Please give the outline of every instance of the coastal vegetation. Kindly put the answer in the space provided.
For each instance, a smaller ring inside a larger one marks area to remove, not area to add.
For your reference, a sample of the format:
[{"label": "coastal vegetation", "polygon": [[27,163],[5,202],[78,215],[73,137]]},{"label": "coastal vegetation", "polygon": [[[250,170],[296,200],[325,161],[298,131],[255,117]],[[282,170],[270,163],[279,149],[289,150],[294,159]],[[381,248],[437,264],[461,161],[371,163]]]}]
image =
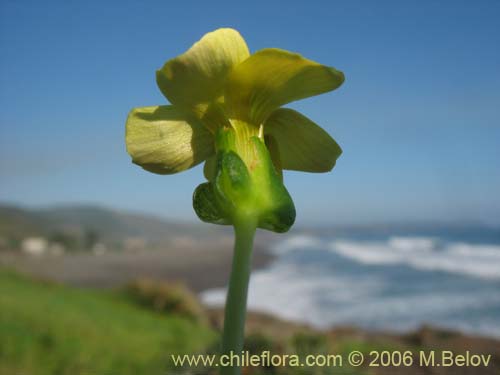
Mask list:
[{"label": "coastal vegetation", "polygon": [[[127,287],[104,291],[75,288],[25,276],[0,267],[0,374],[54,375],[117,374],[192,374],[211,375],[217,373],[213,367],[175,367],[171,361],[171,354],[215,354],[219,345],[223,311],[201,309],[193,294],[184,288],[150,280],[134,283]],[[344,356],[356,349],[368,355],[371,350],[384,351],[454,350],[458,353],[466,350],[492,354],[491,366],[484,370],[484,374],[496,373],[500,360],[500,342],[490,339],[469,337],[457,333],[424,328],[417,332],[401,335],[386,333],[372,333],[349,327],[341,327],[334,330],[318,331],[299,324],[282,321],[263,314],[250,313],[248,322],[245,349],[252,353],[261,353],[267,350],[277,354],[340,354]],[[259,375],[282,374],[294,375],[339,374],[420,374],[423,370],[417,366],[392,368],[343,367],[271,367],[246,367],[245,374]],[[466,374],[467,367],[432,368],[435,374]]]}]

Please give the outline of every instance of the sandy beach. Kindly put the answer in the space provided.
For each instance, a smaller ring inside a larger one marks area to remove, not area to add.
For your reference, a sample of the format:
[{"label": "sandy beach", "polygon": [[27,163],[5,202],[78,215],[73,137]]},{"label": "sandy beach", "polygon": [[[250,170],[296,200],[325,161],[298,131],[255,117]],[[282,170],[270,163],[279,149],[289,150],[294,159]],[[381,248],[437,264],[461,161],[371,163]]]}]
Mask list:
[{"label": "sandy beach", "polygon": [[[232,237],[223,235],[215,239],[204,240],[188,239],[173,242],[165,248],[151,249],[136,251],[110,252],[99,255],[83,252],[58,256],[30,256],[9,252],[0,252],[0,265],[8,267],[38,277],[80,287],[107,288],[114,288],[119,287],[133,280],[141,278],[148,278],[166,281],[175,281],[183,283],[195,292],[200,292],[207,289],[225,286],[229,277],[232,258]],[[263,236],[256,240],[253,258],[253,268],[256,269],[264,266],[270,262],[272,258],[266,247],[267,237]]]}]

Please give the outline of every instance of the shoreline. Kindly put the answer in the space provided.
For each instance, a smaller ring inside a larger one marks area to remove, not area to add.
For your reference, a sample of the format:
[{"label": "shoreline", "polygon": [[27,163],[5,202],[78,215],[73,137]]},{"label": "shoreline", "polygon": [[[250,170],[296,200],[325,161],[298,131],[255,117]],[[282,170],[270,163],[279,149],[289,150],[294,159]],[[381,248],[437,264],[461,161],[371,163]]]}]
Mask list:
[{"label": "shoreline", "polygon": [[[233,249],[232,236],[224,236],[204,241],[189,239],[172,243],[162,248],[134,251],[110,252],[100,255],[96,255],[92,253],[78,253],[55,256],[46,255],[40,256],[28,256],[23,254],[10,252],[0,252],[0,266],[8,267],[29,275],[78,287],[89,288],[107,289],[118,288],[134,280],[145,278],[168,282],[181,282],[198,294],[206,290],[226,286],[229,279]],[[270,264],[275,258],[269,250],[269,241],[263,236],[256,237],[252,265],[252,271],[264,268]]]},{"label": "shoreline", "polygon": [[[209,289],[226,287],[232,259],[232,236],[221,236],[215,240],[211,239],[203,242],[196,240],[174,243],[163,249],[152,249],[135,252],[111,252],[101,255],[86,253],[67,254],[63,256],[48,256],[35,257],[16,253],[0,252],[0,265],[38,278],[47,279],[82,288],[117,289],[136,279],[147,278],[167,282],[182,282],[200,298],[200,293]],[[356,332],[365,336],[375,336],[385,335],[397,337],[405,337],[428,327],[425,323],[420,328],[406,331],[393,331],[354,327],[350,325],[338,325],[325,328],[312,328],[306,323],[287,320],[266,312],[248,310],[249,325],[262,326],[263,322],[269,322],[264,328],[279,335],[282,330],[295,330],[300,327],[310,332]],[[277,257],[271,253],[271,248],[277,239],[262,234],[256,238],[252,266],[252,272],[263,269],[270,265]],[[480,339],[500,341],[499,337],[489,336],[436,326],[432,329]],[[214,322],[218,321],[217,314],[223,309],[203,304]],[[281,327],[277,332],[273,326]]]},{"label": "shoreline", "polygon": [[[192,250],[179,246],[173,250],[150,250],[138,253],[119,253],[97,256],[90,254],[76,254],[60,257],[34,257],[4,252],[0,254],[0,266],[9,268],[32,277],[58,282],[75,287],[94,289],[117,289],[138,278],[151,278],[164,282],[182,282],[199,297],[200,292],[210,289],[226,286],[226,275],[230,270],[232,247],[224,246],[211,247],[206,252],[213,251],[209,259]],[[264,331],[276,337],[298,333],[312,333],[363,339],[386,338],[393,340],[415,340],[425,341],[427,336],[431,337],[435,336],[452,337],[462,340],[476,340],[494,343],[500,354],[500,337],[491,336],[423,323],[419,328],[402,331],[365,328],[349,324],[343,324],[322,328],[315,328],[304,322],[289,320],[267,312],[252,310],[248,310],[247,328],[250,333]],[[277,258],[261,243],[256,243],[252,269],[254,271],[264,268]],[[206,305],[200,301],[214,328],[222,328],[223,308]],[[97,261],[101,265],[88,273],[88,266],[95,266]],[[185,260],[179,263],[179,252],[183,253]],[[156,264],[145,273],[143,268],[152,264]],[[186,259],[197,254],[197,259]],[[87,263],[83,267],[81,262]],[[134,271],[130,272],[131,267]]]}]

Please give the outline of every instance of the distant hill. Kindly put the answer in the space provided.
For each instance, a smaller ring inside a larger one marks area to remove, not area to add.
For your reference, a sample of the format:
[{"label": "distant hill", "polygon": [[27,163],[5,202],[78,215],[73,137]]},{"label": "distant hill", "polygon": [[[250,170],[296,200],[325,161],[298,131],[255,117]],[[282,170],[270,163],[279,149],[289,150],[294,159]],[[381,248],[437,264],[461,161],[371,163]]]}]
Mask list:
[{"label": "distant hill", "polygon": [[206,225],[162,219],[151,215],[134,213],[109,209],[97,206],[85,205],[63,206],[40,209],[30,209],[9,205],[0,205],[0,237],[20,239],[30,236],[49,236],[58,232],[65,232],[82,233],[86,231],[96,232],[103,241],[119,241],[127,237],[143,237],[153,242],[162,242],[172,236],[188,235],[193,236],[214,234],[222,229]]}]

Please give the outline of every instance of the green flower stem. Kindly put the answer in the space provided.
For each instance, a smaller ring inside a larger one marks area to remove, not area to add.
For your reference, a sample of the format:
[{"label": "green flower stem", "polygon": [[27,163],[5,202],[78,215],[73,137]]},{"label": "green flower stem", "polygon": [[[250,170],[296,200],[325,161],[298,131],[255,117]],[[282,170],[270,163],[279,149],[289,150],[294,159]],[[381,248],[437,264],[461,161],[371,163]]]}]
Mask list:
[{"label": "green flower stem", "polygon": [[[250,277],[253,242],[257,224],[255,220],[248,218],[234,222],[235,241],[233,261],[226,303],[222,345],[222,354],[230,355],[232,352],[239,355],[243,349],[248,286]],[[221,375],[240,375],[242,370],[238,367],[221,367]]]}]

